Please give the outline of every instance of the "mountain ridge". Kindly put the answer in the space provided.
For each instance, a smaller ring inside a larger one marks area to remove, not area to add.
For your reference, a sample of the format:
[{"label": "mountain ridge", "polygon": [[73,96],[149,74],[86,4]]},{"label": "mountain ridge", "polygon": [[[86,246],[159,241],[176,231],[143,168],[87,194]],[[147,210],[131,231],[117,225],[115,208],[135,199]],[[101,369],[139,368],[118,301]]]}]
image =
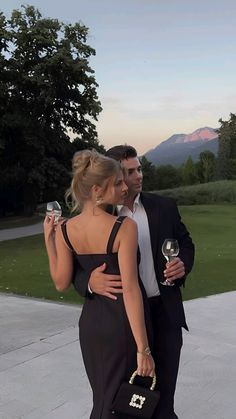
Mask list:
[{"label": "mountain ridge", "polygon": [[170,164],[176,166],[180,165],[185,162],[187,158],[191,155],[194,161],[198,160],[199,154],[203,151],[208,150],[212,152],[216,155],[218,150],[218,136],[215,129],[208,127],[203,127],[196,130],[189,134],[175,134],[163,141],[158,145],[154,148],[146,152],[144,156],[155,165],[163,165]]}]

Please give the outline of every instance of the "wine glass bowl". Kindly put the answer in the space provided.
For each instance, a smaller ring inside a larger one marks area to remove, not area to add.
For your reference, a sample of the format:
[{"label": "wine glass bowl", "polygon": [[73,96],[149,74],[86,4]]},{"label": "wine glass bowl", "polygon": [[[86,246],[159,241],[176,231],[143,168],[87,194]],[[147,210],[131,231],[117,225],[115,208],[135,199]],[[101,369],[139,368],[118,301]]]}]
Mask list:
[{"label": "wine glass bowl", "polygon": [[62,214],[62,210],[60,204],[59,205],[58,201],[47,202],[46,213],[46,214],[50,219],[53,215],[54,217],[54,222],[55,224],[59,222],[58,221]]},{"label": "wine glass bowl", "polygon": [[[179,254],[179,245],[177,240],[175,239],[171,239],[167,238],[169,239],[165,239],[162,246],[162,253],[165,258],[166,258],[167,262],[169,262]],[[167,279],[164,281],[160,283],[163,285],[170,286],[174,286],[174,282],[171,281]]]}]

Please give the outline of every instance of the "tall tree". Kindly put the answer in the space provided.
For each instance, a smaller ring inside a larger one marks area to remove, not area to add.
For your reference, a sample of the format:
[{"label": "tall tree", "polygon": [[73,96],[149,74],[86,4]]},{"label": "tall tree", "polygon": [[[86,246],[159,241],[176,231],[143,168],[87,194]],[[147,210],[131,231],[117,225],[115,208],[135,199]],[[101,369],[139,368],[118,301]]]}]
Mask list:
[{"label": "tall tree", "polygon": [[199,163],[198,167],[199,175],[201,182],[206,183],[212,180],[213,180],[214,171],[215,169],[215,165],[216,159],[214,153],[208,150],[204,150],[206,151],[201,152],[199,156]]},{"label": "tall tree", "polygon": [[[14,10],[9,21],[1,12],[0,17],[0,111],[0,149],[2,189],[10,186],[15,192],[15,197],[19,191],[23,198],[26,213],[30,214],[48,189],[55,195],[67,187],[71,156],[76,148],[83,148],[92,147],[103,150],[99,144],[95,124],[91,121],[96,120],[101,108],[96,89],[97,85],[93,71],[89,64],[89,59],[96,51],[87,44],[88,28],[81,23],[65,24],[55,19],[43,18],[39,11],[32,6],[22,6],[21,10]],[[72,134],[77,140],[73,146],[71,138]]]},{"label": "tall tree", "polygon": [[157,188],[156,179],[156,169],[154,165],[144,156],[143,155],[140,161],[141,161],[143,176],[143,189],[146,191],[152,191]]},{"label": "tall tree", "polygon": [[234,162],[230,161],[236,159],[236,114],[231,113],[229,121],[223,121],[221,118],[219,121],[221,125],[218,130],[219,139],[218,162],[217,173],[217,177],[221,179],[226,179],[231,178],[231,172],[230,168],[233,164],[234,167]]},{"label": "tall tree", "polygon": [[199,181],[195,164],[194,164],[191,156],[189,156],[187,160],[183,166],[182,167],[182,176],[183,184],[186,185],[190,185],[198,183]]},{"label": "tall tree", "polygon": [[182,178],[181,177],[181,172],[179,168],[171,165],[161,165],[156,168],[156,172],[157,182],[156,180],[158,190],[169,189],[171,189],[177,187],[181,185]]}]

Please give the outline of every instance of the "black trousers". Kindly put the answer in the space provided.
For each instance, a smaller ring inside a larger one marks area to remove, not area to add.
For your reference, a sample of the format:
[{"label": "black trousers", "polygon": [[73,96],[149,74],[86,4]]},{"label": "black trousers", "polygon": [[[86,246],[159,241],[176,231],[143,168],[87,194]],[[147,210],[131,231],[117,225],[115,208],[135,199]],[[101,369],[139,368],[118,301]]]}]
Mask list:
[{"label": "black trousers", "polygon": [[171,324],[165,310],[160,296],[156,297],[148,298],[150,308],[150,312],[153,330],[153,346],[152,350],[153,356],[156,366],[157,381],[161,396],[158,406],[153,419],[178,419],[178,418],[174,411],[174,396],[179,366],[180,354],[183,341],[182,336],[182,329]]}]

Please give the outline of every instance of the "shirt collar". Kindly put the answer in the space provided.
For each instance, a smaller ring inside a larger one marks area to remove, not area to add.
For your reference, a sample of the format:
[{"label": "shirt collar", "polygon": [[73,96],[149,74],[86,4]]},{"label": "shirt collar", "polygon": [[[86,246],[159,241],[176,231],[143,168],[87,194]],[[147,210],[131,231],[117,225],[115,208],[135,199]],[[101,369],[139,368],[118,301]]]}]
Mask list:
[{"label": "shirt collar", "polygon": [[[134,201],[133,207],[133,211],[134,213],[137,207],[142,205],[141,203],[140,196],[140,192],[136,197]],[[119,213],[121,212],[123,208],[128,208],[124,205],[117,205],[118,214]]]},{"label": "shirt collar", "polygon": [[140,192],[136,197],[134,202],[134,206],[137,206],[135,205],[140,206],[141,202],[140,201]]}]

